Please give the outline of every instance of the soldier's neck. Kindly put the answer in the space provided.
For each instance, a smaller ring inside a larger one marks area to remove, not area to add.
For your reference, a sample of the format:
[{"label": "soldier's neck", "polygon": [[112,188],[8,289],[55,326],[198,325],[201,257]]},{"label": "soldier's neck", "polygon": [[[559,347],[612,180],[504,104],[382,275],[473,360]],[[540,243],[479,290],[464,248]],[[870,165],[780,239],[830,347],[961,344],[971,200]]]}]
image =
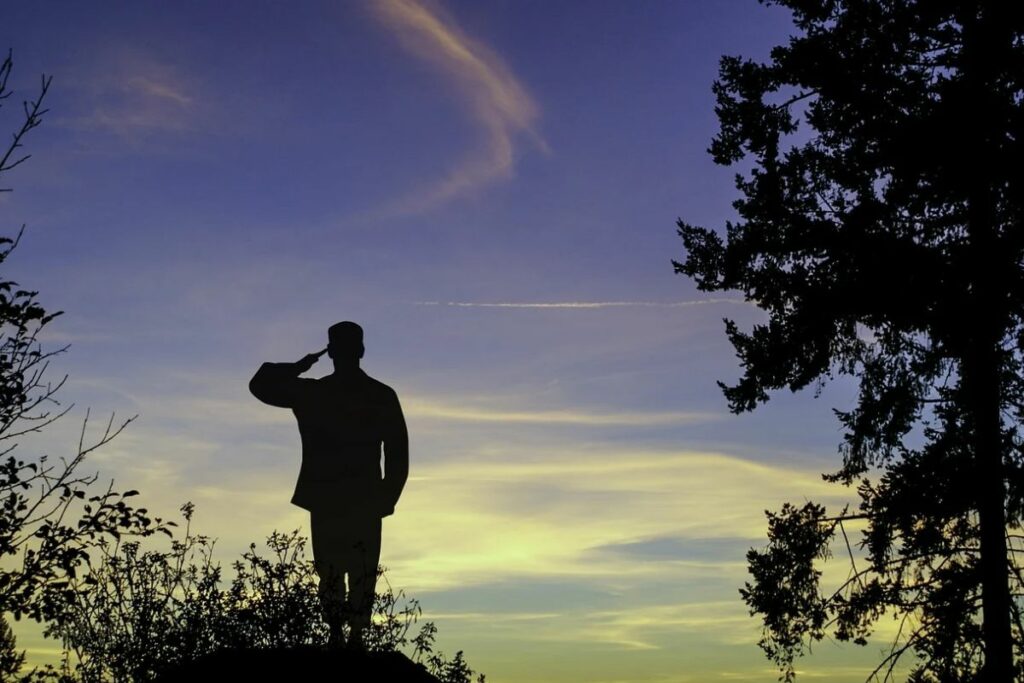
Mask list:
[{"label": "soldier's neck", "polygon": [[335,368],[334,375],[343,376],[359,374],[360,370],[361,370],[358,359],[353,362],[340,362],[335,361],[334,366]]}]

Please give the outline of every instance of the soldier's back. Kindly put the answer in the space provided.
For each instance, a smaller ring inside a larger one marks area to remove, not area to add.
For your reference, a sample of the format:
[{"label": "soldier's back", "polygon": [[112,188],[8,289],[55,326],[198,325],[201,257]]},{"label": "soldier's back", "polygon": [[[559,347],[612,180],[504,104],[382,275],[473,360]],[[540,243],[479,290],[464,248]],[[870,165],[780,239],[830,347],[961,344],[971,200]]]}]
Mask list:
[{"label": "soldier's back", "polygon": [[370,377],[360,370],[356,373],[330,375],[316,380],[305,380],[293,410],[298,423],[302,444],[302,464],[294,502],[303,507],[344,504],[343,507],[373,507],[379,494],[381,448],[394,392],[386,385]]}]

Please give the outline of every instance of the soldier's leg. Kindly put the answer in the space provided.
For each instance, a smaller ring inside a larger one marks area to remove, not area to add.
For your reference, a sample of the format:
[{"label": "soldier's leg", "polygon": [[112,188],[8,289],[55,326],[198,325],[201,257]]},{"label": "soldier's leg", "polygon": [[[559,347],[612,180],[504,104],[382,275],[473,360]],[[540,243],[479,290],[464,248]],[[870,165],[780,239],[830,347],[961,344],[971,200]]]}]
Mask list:
[{"label": "soldier's leg", "polygon": [[345,572],[346,555],[344,540],[339,538],[341,529],[338,520],[326,514],[311,512],[311,537],[314,565],[319,577],[319,593],[323,617],[329,628],[329,647],[342,647],[345,642],[343,628],[346,597]]},{"label": "soldier's leg", "polygon": [[376,580],[381,548],[381,521],[379,517],[359,521],[353,527],[355,541],[350,556],[346,558],[345,569],[349,578],[348,588],[350,613],[351,643],[357,646],[362,644],[363,633],[370,625],[374,601]]}]

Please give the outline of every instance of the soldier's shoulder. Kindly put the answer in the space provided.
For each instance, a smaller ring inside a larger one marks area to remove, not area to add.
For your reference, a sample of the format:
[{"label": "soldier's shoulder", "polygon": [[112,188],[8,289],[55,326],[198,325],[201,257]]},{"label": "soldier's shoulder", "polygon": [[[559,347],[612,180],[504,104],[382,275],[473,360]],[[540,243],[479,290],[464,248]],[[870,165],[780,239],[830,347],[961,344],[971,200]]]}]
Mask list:
[{"label": "soldier's shoulder", "polygon": [[386,392],[390,392],[394,393],[394,389],[390,386],[383,382],[366,374],[366,378],[371,386],[380,391]]},{"label": "soldier's shoulder", "polygon": [[388,396],[393,396],[397,397],[397,393],[392,387],[377,379],[368,375],[365,375],[368,385],[377,393]]}]

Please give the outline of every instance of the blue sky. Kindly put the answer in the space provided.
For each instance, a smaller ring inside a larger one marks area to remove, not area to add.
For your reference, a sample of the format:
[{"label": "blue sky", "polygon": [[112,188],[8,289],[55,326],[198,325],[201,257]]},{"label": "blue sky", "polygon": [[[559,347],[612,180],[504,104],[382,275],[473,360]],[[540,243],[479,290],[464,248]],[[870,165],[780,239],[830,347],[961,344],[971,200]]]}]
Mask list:
[{"label": "blue sky", "polygon": [[[70,375],[61,397],[77,407],[48,433],[21,447],[59,454],[73,449],[84,412],[140,417],[90,461],[102,476],[141,490],[148,507],[169,516],[187,499],[196,502],[198,528],[216,538],[224,564],[275,529],[309,528],[303,511],[288,504],[298,467],[298,437],[290,414],[257,403],[246,382],[262,361],[290,361],[324,347],[329,324],[355,319],[366,331],[365,371],[397,389],[411,430],[411,478],[394,517],[386,519],[382,559],[394,584],[420,599],[446,651],[460,650],[494,682],[776,680],[756,644],[759,627],[739,599],[747,547],[764,545],[764,510],[810,498],[836,506],[850,496],[821,482],[820,473],[837,469],[840,434],[830,408],[850,405],[850,384],[774,398],[751,415],[731,416],[714,381],[736,379],[740,371],[723,331],[723,316],[749,327],[762,315],[735,293],[708,297],[672,271],[670,259],[682,257],[675,219],[721,227],[731,214],[733,169],[715,167],[705,151],[717,127],[710,87],[723,53],[762,58],[791,31],[784,11],[745,0],[610,2],[380,0],[376,2],[20,3],[4,8],[4,43],[14,49],[16,98],[31,95],[41,72],[54,75],[47,119],[27,143],[33,158],[5,180],[16,191],[1,198],[7,233],[29,224],[6,274],[39,291],[43,305],[67,312],[50,326],[45,343],[72,345],[50,371]],[[885,639],[862,650],[825,643],[801,667],[807,677],[863,681]],[[52,647],[26,628],[20,640],[37,662],[52,657]],[[331,372],[324,361],[309,376]]]}]

